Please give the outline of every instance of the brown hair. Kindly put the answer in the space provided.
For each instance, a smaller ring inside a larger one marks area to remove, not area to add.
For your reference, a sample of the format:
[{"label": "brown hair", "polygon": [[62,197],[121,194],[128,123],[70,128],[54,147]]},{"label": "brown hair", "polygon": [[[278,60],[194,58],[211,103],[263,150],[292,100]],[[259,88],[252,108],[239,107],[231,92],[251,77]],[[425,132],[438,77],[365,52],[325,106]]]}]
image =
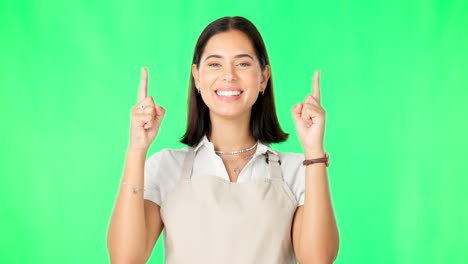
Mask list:
[{"label": "brown hair", "polygon": [[[261,36],[256,27],[250,21],[243,17],[237,16],[219,18],[208,25],[201,34],[196,44],[193,57],[192,64],[196,64],[199,69],[202,54],[209,39],[217,33],[226,32],[230,30],[239,30],[246,34],[251,41],[257,56],[260,62],[261,70],[264,71],[267,64],[269,66],[269,60],[265,45]],[[264,94],[260,95],[252,107],[251,111],[250,128],[252,135],[255,139],[268,144],[286,141],[289,135],[282,130],[277,117],[274,100],[272,77],[270,76]],[[192,147],[197,145],[198,143],[205,134],[209,135],[211,131],[211,123],[209,113],[209,109],[196,89],[194,79],[190,74],[188,106],[187,129],[183,137],[180,142]]]}]

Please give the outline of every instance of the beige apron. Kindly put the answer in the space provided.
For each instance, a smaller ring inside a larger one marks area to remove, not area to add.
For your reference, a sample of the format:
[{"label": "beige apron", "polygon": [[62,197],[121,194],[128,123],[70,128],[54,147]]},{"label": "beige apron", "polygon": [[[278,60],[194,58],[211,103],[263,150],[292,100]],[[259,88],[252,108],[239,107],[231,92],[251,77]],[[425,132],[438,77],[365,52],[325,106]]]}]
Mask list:
[{"label": "beige apron", "polygon": [[291,231],[292,219],[297,206],[296,198],[283,180],[278,156],[269,151],[265,154],[256,158],[264,158],[269,165],[270,176],[263,179],[256,179],[245,182],[233,183],[214,175],[191,178],[193,161],[195,156],[195,151],[191,147],[185,159],[182,172],[182,177],[168,194],[165,202],[162,206],[160,212],[164,225],[165,264],[251,264],[296,264],[296,260],[291,239]]}]

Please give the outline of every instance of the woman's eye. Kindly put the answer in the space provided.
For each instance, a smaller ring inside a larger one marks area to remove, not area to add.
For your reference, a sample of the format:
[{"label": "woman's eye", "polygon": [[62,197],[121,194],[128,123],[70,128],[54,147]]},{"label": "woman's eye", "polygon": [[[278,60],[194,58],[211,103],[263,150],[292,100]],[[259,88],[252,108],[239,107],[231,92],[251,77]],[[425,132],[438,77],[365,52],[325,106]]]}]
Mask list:
[{"label": "woman's eye", "polygon": [[208,65],[211,67],[217,67],[221,65],[217,63],[216,63],[212,63]]},{"label": "woman's eye", "polygon": [[248,63],[239,63],[240,66],[245,67],[250,66],[250,64]]}]

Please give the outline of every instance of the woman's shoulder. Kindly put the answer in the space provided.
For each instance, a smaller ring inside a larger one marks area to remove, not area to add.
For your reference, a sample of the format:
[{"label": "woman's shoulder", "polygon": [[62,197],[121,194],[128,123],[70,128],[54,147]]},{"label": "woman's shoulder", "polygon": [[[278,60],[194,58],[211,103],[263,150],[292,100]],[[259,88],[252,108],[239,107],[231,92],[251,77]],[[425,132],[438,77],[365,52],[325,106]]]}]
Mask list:
[{"label": "woman's shoulder", "polygon": [[165,148],[150,155],[147,159],[148,162],[158,162],[162,160],[167,161],[165,162],[172,161],[183,161],[187,153],[194,149],[191,147],[185,147],[183,148],[177,149]]},{"label": "woman's shoulder", "polygon": [[291,165],[296,166],[300,164],[302,164],[302,162],[304,159],[304,155],[303,153],[287,152],[282,152],[276,151],[276,152],[278,155],[282,166],[285,165]]},{"label": "woman's shoulder", "polygon": [[279,156],[280,164],[283,173],[286,173],[286,177],[295,177],[298,171],[299,172],[302,168],[302,163],[304,159],[304,154],[302,153],[290,152],[282,152],[275,150],[270,147],[268,151],[270,151]]},{"label": "woman's shoulder", "polygon": [[289,152],[277,152],[281,159],[282,158],[286,160],[299,160],[305,157],[303,153]]},{"label": "woman's shoulder", "polygon": [[304,160],[304,153],[284,152],[277,152],[281,163],[281,168],[283,175],[285,181],[294,195],[296,199],[298,206],[303,205],[305,197],[304,195],[305,191],[305,166],[302,165],[302,161]]},{"label": "woman's shoulder", "polygon": [[180,173],[186,154],[192,149],[189,147],[183,147],[185,148],[177,149],[165,148],[150,155],[145,162],[144,173],[144,185],[145,187],[144,198],[152,201],[161,206],[165,199],[167,194],[173,187],[180,178]]}]

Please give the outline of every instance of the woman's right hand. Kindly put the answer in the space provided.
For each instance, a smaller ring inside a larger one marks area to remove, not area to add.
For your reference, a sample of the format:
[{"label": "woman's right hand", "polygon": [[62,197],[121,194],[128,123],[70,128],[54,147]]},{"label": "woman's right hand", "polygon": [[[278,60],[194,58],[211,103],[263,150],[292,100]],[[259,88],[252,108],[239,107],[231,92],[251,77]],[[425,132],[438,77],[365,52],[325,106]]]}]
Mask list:
[{"label": "woman's right hand", "polygon": [[[147,92],[148,74],[146,68],[142,68],[142,74],[138,99],[138,103],[131,109],[131,120],[130,139],[129,148],[147,151],[154,140],[157,134],[165,113],[165,109],[154,103],[152,96],[147,96]],[[139,108],[144,104],[144,109]]]}]

